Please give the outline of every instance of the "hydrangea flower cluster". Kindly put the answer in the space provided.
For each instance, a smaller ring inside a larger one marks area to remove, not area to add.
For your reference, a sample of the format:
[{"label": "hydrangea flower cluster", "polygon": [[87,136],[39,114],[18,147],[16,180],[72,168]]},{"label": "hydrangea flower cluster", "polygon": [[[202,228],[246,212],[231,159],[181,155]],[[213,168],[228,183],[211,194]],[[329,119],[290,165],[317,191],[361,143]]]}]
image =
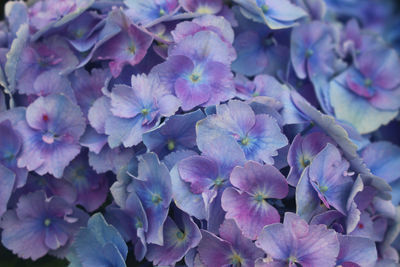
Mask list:
[{"label": "hydrangea flower cluster", "polygon": [[254,267],[300,266],[307,267],[332,267],[336,266],[387,267],[399,265],[400,197],[400,32],[393,1],[367,0],[101,0],[39,0],[35,1],[10,1],[5,4],[5,17],[0,26],[0,210],[1,244],[17,257],[35,261],[47,255],[67,260],[70,267],[127,266]]}]

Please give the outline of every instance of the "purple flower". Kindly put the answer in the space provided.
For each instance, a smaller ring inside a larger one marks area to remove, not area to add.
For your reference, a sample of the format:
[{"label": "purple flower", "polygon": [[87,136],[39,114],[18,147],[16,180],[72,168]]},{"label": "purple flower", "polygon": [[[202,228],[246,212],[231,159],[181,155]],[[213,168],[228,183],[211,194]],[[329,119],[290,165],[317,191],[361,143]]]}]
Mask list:
[{"label": "purple flower", "polygon": [[366,238],[350,236],[340,235],[339,233],[338,237],[340,245],[340,249],[336,265],[349,266],[353,266],[350,264],[357,264],[357,266],[362,266],[371,267],[375,266],[377,259],[377,251],[375,243],[373,241]]},{"label": "purple flower", "polygon": [[[189,208],[196,208],[200,214],[204,204],[208,225],[208,231],[217,232],[220,225],[224,219],[225,213],[221,207],[221,197],[223,189],[230,185],[229,176],[234,167],[243,165],[245,161],[244,155],[237,143],[233,139],[222,136],[212,139],[208,139],[209,142],[199,145],[199,149],[203,152],[201,156],[192,156],[184,159],[177,164],[179,174],[181,179],[189,184],[191,192],[195,194],[201,194],[204,202],[196,205],[189,203],[185,206]],[[195,211],[189,211],[190,215]],[[225,155],[231,155],[228,157]]]},{"label": "purple flower", "polygon": [[[38,43],[34,43],[24,48],[22,52],[21,59],[18,64],[16,76],[17,86],[19,93],[24,94],[47,95],[58,90],[56,89],[48,88],[48,71],[53,71],[59,73],[68,73],[78,64],[78,60],[71,50],[69,49],[68,45],[63,39],[58,36],[55,36]],[[65,83],[61,77],[53,77],[52,84],[55,88],[63,86],[66,86],[61,83]]]},{"label": "purple flower", "polygon": [[263,252],[255,246],[252,241],[244,237],[239,229],[233,220],[225,220],[219,229],[219,237],[205,230],[201,230],[202,235],[202,239],[198,247],[199,257],[200,261],[206,266],[244,266],[248,267],[253,266],[256,259],[263,256]]},{"label": "purple flower", "polygon": [[161,17],[167,16],[176,12],[178,7],[178,0],[124,0],[125,5],[128,7],[126,14],[134,22],[138,24],[147,25],[151,24],[155,21],[158,21]]},{"label": "purple flower", "polygon": [[374,108],[385,110],[398,110],[400,107],[400,78],[396,75],[400,70],[400,60],[398,55],[395,50],[387,49],[380,49],[365,52],[358,56],[357,61],[357,67],[353,67],[346,71],[346,83],[347,87],[352,92],[368,101]]},{"label": "purple flower", "polygon": [[191,21],[185,21],[177,24],[175,29],[171,33],[173,37],[175,42],[178,43],[188,36],[192,36],[201,31],[211,31],[216,33],[221,39],[229,44],[232,44],[234,40],[234,33],[231,24],[224,17],[211,15],[204,15],[199,17],[195,18]]},{"label": "purple flower", "polygon": [[178,99],[167,91],[159,82],[155,75],[143,75],[132,76],[131,87],[124,85],[115,85],[111,94],[111,109],[112,115],[106,121],[105,128],[105,132],[108,136],[108,142],[111,148],[118,146],[122,143],[125,147],[129,147],[136,145],[142,141],[142,134],[156,126],[162,117],[172,116],[176,112],[179,107],[180,103]]},{"label": "purple flower", "polygon": [[114,227],[108,224],[100,213],[96,213],[88,221],[87,227],[81,228],[76,235],[75,240],[72,246],[76,255],[79,265],[86,267],[93,266],[111,266],[119,267],[126,266],[125,262],[128,252],[128,248],[120,234]]},{"label": "purple flower", "polygon": [[325,147],[327,143],[334,143],[329,137],[322,133],[318,132],[314,132],[309,134],[304,137],[298,134],[294,139],[289,149],[288,156],[287,160],[290,167],[290,171],[287,178],[289,185],[296,186],[305,168],[310,165],[314,157]]},{"label": "purple flower", "polygon": [[223,1],[221,0],[179,0],[180,5],[184,8],[185,11],[189,12],[193,12],[203,14],[216,14],[220,12],[222,10],[223,6]]},{"label": "purple flower", "polygon": [[235,0],[241,7],[241,11],[244,16],[255,21],[267,24],[269,28],[274,29],[279,29],[292,27],[296,25],[298,20],[302,18],[307,16],[307,14],[304,10],[297,6],[293,4],[288,0],[275,1],[273,0]]},{"label": "purple flower", "polygon": [[154,265],[173,265],[182,259],[190,249],[197,247],[202,237],[199,229],[190,217],[189,215],[183,213],[178,220],[182,222],[178,225],[169,217],[167,217],[164,227],[164,246],[154,245],[149,245],[148,250],[146,257],[149,261],[152,261]]},{"label": "purple flower", "polygon": [[96,60],[110,60],[109,65],[111,72],[114,77],[118,77],[126,64],[129,64],[133,66],[139,63],[144,57],[153,40],[153,38],[131,22],[122,11],[116,9],[111,12],[108,19],[120,27],[121,31],[103,44],[94,52],[93,59]]},{"label": "purple flower", "polygon": [[[335,117],[340,120],[350,123],[359,133],[364,134],[372,132],[379,128],[380,126],[388,123],[398,115],[398,104],[396,101],[400,92],[398,88],[386,89],[375,87],[365,86],[362,76],[357,70],[351,67],[330,82],[330,102],[334,110]],[[364,96],[354,92],[350,87],[357,88],[360,84],[360,93],[367,92],[370,96]],[[387,59],[387,55],[374,58],[377,61]],[[378,103],[378,106],[387,108],[377,108],[373,102]],[[393,51],[389,51],[385,54],[391,54],[395,56]],[[395,83],[395,79],[389,79]],[[382,66],[387,66],[382,63]]]},{"label": "purple flower", "polygon": [[45,97],[40,97],[26,108],[26,121],[22,121],[18,123],[17,128],[21,135],[23,142],[22,151],[18,161],[18,167],[25,167],[30,171],[35,171],[41,175],[48,173],[52,174],[59,179],[62,176],[64,169],[80,152],[80,146],[78,142],[85,129],[85,122],[81,112],[78,106],[74,104],[64,96],[60,95],[52,95]]},{"label": "purple flower", "polygon": [[371,172],[380,177],[384,178],[387,182],[391,183],[399,179],[400,175],[397,171],[398,167],[400,163],[400,147],[386,141],[381,141],[372,143],[367,146],[362,150],[361,155],[365,163],[371,170]]},{"label": "purple flower", "polygon": [[161,84],[176,95],[182,101],[182,110],[187,111],[197,106],[211,106],[234,97],[233,76],[229,68],[230,64],[234,58],[230,51],[228,44],[222,40],[216,33],[209,31],[200,31],[192,36],[188,36],[170,50],[167,61],[153,68],[152,73],[160,77]]},{"label": "purple flower", "polygon": [[293,29],[291,36],[291,61],[297,76],[304,80],[307,76],[313,79],[318,76],[329,77],[334,74],[336,65],[335,46],[333,36],[333,31],[328,25],[318,21],[315,21],[303,24]]},{"label": "purple flower", "polygon": [[148,224],[148,229],[146,233],[146,237],[147,243],[157,244],[161,246],[164,244],[163,231],[164,223],[166,219],[172,198],[171,179],[168,170],[164,164],[160,163],[155,153],[149,153],[141,156],[139,160],[139,167],[138,176],[134,178],[130,187],[135,191],[142,204],[147,216]]},{"label": "purple flower", "polygon": [[71,84],[76,96],[77,102],[85,116],[87,117],[89,109],[91,108],[97,98],[103,96],[102,89],[105,85],[106,82],[111,76],[108,71],[101,69],[92,69],[90,73],[83,69],[79,69],[72,74],[71,80]]},{"label": "purple flower", "polygon": [[234,219],[240,229],[245,237],[255,240],[265,225],[267,225],[280,222],[280,216],[277,210],[266,201],[269,199],[280,199],[285,198],[288,193],[288,186],[284,176],[274,167],[270,165],[262,165],[256,162],[249,161],[242,167],[235,167],[230,176],[230,181],[237,189],[230,187],[223,192],[221,203],[223,209],[227,212],[226,219]]},{"label": "purple flower", "polygon": [[[0,165],[8,170],[13,173],[12,176],[16,176],[11,180],[15,180],[15,184],[13,181],[12,186],[14,188],[19,188],[23,186],[26,182],[27,174],[27,170],[24,168],[18,168],[17,164],[17,160],[20,155],[22,148],[22,141],[21,137],[16,129],[12,126],[11,121],[7,119],[2,122],[0,117],[0,132],[2,133],[2,137],[0,140]],[[21,119],[23,119],[24,112],[20,109],[19,110],[21,115]],[[15,112],[17,110],[11,110],[11,112]],[[3,169],[4,173],[9,171],[6,171]]]},{"label": "purple flower", "polygon": [[337,235],[333,230],[329,230],[323,225],[309,225],[297,215],[287,212],[284,219],[283,224],[279,223],[266,226],[262,231],[260,236],[256,242],[256,246],[262,248],[273,260],[277,262],[275,266],[294,266],[298,263],[305,267],[320,266],[335,266],[337,257],[339,252],[339,243]]},{"label": "purple flower", "polygon": [[184,149],[190,149],[196,146],[196,136],[195,127],[197,122],[206,116],[198,109],[197,111],[181,115],[175,115],[171,117],[163,124],[158,128],[144,134],[143,135],[143,141],[147,148],[151,151],[155,152],[161,158],[173,151],[178,151]]},{"label": "purple flower", "polygon": [[333,145],[328,143],[325,148],[316,155],[309,166],[303,172],[296,189],[296,201],[298,213],[301,214],[314,205],[318,205],[321,200],[327,208],[334,207],[343,214],[347,214],[348,210],[347,205],[347,201],[353,186],[354,181],[347,173],[350,164],[344,159],[342,157],[339,150]]},{"label": "purple flower", "polygon": [[70,182],[77,191],[77,197],[76,204],[82,205],[87,211],[91,212],[97,209],[103,204],[106,199],[109,188],[108,183],[108,179],[105,174],[101,175],[97,174],[93,169],[91,169],[88,163],[88,158],[86,154],[81,154],[73,160],[65,170],[63,177],[66,180]]},{"label": "purple flower", "polygon": [[69,18],[72,15],[76,16],[80,13],[87,9],[94,1],[88,0],[45,0],[37,2],[29,8],[29,18],[31,26],[36,30],[41,30],[51,24],[61,24],[63,19],[66,20],[65,17]]},{"label": "purple flower", "polygon": [[277,155],[277,150],[287,145],[287,139],[283,134],[276,120],[267,114],[255,114],[249,105],[241,101],[233,100],[225,104],[217,106],[216,115],[212,115],[201,121],[197,124],[198,145],[209,141],[207,140],[217,135],[223,135],[232,137],[238,143],[248,160],[252,160],[269,163],[273,163],[272,157]]},{"label": "purple flower", "polygon": [[285,71],[287,67],[287,63],[289,59],[289,50],[286,45],[288,37],[286,31],[274,31],[270,29],[263,24],[251,21],[247,19],[241,14],[239,10],[234,8],[235,14],[239,21],[239,27],[236,33],[236,37],[234,43],[234,47],[237,52],[237,59],[232,64],[232,70],[243,75],[252,76],[263,73],[274,75],[279,71]]},{"label": "purple flower", "polygon": [[69,204],[59,197],[52,197],[47,199],[43,191],[36,191],[36,192],[21,196],[16,209],[7,211],[4,215],[1,223],[2,233],[2,244],[20,257],[25,259],[29,258],[35,260],[43,256],[49,251],[54,251],[69,245],[73,236],[81,226],[85,225],[88,217],[85,213],[78,209],[70,206]]}]

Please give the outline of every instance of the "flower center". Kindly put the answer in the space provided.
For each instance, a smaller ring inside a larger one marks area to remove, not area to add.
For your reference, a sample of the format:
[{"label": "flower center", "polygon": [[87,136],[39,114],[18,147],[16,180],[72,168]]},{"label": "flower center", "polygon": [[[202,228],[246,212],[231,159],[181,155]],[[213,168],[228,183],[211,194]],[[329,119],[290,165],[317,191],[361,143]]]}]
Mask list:
[{"label": "flower center", "polygon": [[293,256],[290,256],[288,259],[288,263],[291,264],[295,264],[297,262],[297,258]]},{"label": "flower center", "polygon": [[162,16],[166,14],[165,10],[162,8],[160,8],[159,13],[160,16]]},{"label": "flower center", "polygon": [[261,8],[263,12],[264,13],[268,12],[269,8],[269,6],[265,4],[261,6]]},{"label": "flower center", "polygon": [[152,196],[152,202],[155,204],[159,204],[162,200],[163,199],[159,196],[161,195],[155,194]]},{"label": "flower center", "polygon": [[136,50],[136,46],[133,44],[129,46],[128,49],[131,54],[135,54]]},{"label": "flower center", "polygon": [[236,253],[234,253],[232,257],[232,261],[231,259],[232,265],[237,266],[241,266],[242,260],[242,258]]},{"label": "flower center", "polygon": [[143,227],[143,224],[138,218],[135,224],[135,227],[138,229]]},{"label": "flower center", "polygon": [[372,84],[372,80],[370,78],[366,78],[364,81],[364,83],[366,87],[370,87]]},{"label": "flower center", "polygon": [[192,74],[191,74],[190,78],[192,82],[198,82],[200,78],[200,75],[194,73]]},{"label": "flower center", "polygon": [[173,140],[169,140],[167,143],[168,150],[172,151],[173,150],[175,149],[175,142]]},{"label": "flower center", "polygon": [[44,224],[46,227],[50,226],[51,222],[51,219],[47,218],[44,220]]},{"label": "flower center", "polygon": [[223,184],[224,180],[222,178],[218,177],[214,182],[215,186],[221,186]]},{"label": "flower center", "polygon": [[306,159],[303,155],[303,157],[301,157],[300,161],[300,165],[304,168],[306,168],[309,164],[310,166],[311,161],[307,158]]},{"label": "flower center", "polygon": [[259,193],[255,195],[254,198],[256,201],[256,202],[261,203],[264,201],[264,195],[263,195],[260,193]]},{"label": "flower center", "polygon": [[320,191],[323,193],[326,193],[324,192],[328,191],[328,187],[326,186],[319,186]]},{"label": "flower center", "polygon": [[307,48],[306,54],[306,58],[311,58],[309,57],[313,56],[314,52],[313,50],[309,48],[308,50]]},{"label": "flower center", "polygon": [[246,137],[242,139],[241,142],[242,145],[247,146],[249,144],[250,140],[248,137]]},{"label": "flower center", "polygon": [[179,241],[180,239],[181,241],[184,240],[186,235],[184,235],[186,234],[180,231],[179,230],[176,234],[176,235]]},{"label": "flower center", "polygon": [[142,115],[145,116],[149,114],[149,109],[145,108],[144,107],[141,111]]}]

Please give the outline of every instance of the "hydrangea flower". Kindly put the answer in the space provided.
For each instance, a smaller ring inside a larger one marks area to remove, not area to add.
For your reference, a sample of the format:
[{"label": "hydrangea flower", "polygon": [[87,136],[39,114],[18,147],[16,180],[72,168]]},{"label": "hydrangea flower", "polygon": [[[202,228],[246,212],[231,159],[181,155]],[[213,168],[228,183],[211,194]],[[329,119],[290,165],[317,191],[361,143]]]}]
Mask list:
[{"label": "hydrangea flower", "polygon": [[318,132],[314,132],[307,135],[306,136],[296,135],[290,146],[287,160],[290,167],[290,171],[287,178],[289,185],[296,186],[300,178],[302,173],[307,166],[309,166],[315,156],[325,147],[327,143],[334,143],[329,137],[322,133]]},{"label": "hydrangea flower", "polygon": [[[279,71],[287,69],[286,63],[289,58],[289,51],[285,44],[287,37],[285,31],[273,31],[264,25],[247,19],[242,15],[240,11],[234,8],[235,14],[239,21],[239,27],[236,31],[236,37],[234,41],[234,47],[237,52],[237,59],[232,64],[232,69],[236,72],[244,75],[251,76],[263,73],[275,74]],[[250,68],[247,66],[253,66]]]},{"label": "hydrangea flower", "polygon": [[222,10],[223,6],[223,1],[221,0],[179,0],[180,5],[184,8],[185,11],[203,14],[216,14],[220,12]]},{"label": "hydrangea flower", "polygon": [[302,25],[293,29],[291,37],[291,60],[296,74],[299,78],[304,79],[308,76],[312,79],[317,76],[323,76],[328,77],[334,74],[336,65],[335,45],[334,42],[333,30],[327,25],[318,21],[314,21],[310,23]]},{"label": "hydrangea flower", "polygon": [[[17,87],[20,94],[29,94],[42,95],[41,91],[46,90],[42,87],[48,86],[48,71],[53,71],[59,73],[68,73],[78,64],[78,60],[68,46],[68,45],[63,39],[58,36],[55,36],[39,43],[34,43],[25,47],[22,52],[20,61],[19,61],[16,75]],[[54,77],[53,83],[53,87],[62,86],[63,80],[57,77]],[[49,88],[47,91],[46,95],[53,92],[48,90],[57,90]]]},{"label": "hydrangea flower", "polygon": [[337,235],[333,230],[329,230],[323,225],[309,225],[297,215],[289,212],[286,212],[283,222],[266,226],[262,231],[260,236],[255,243],[257,247],[261,248],[266,253],[273,259],[274,266],[294,266],[300,264],[305,267],[318,266],[335,266],[340,247]]},{"label": "hydrangea flower", "polygon": [[339,150],[333,145],[329,143],[313,159],[309,167],[304,170],[296,189],[296,202],[298,211],[302,214],[304,210],[308,209],[312,206],[318,205],[321,201],[328,208],[333,207],[343,214],[347,214],[347,201],[354,182],[347,172],[350,164],[344,159],[342,157]]},{"label": "hydrangea flower", "polygon": [[25,167],[30,171],[35,171],[39,174],[49,173],[58,178],[62,176],[64,169],[80,152],[80,146],[78,142],[85,129],[85,122],[82,113],[77,105],[72,103],[69,99],[62,95],[51,95],[46,97],[40,97],[27,107],[26,112],[26,121],[22,121],[18,123],[17,128],[22,137],[23,143],[21,154],[18,160],[18,167]]},{"label": "hydrangea flower", "polygon": [[207,266],[227,266],[231,265],[236,266],[253,266],[256,259],[263,256],[263,252],[255,246],[253,242],[243,236],[233,220],[225,220],[219,230],[220,237],[202,229],[202,239],[199,245],[198,249],[200,262]]},{"label": "hydrangea flower", "polygon": [[189,216],[185,214],[181,214],[181,223],[179,226],[169,217],[167,217],[164,227],[164,246],[154,245],[149,245],[147,254],[146,258],[151,261],[152,261],[154,265],[173,265],[177,262],[181,260],[191,248],[195,248],[199,243],[202,237],[199,229],[197,226]]},{"label": "hydrangea flower", "polygon": [[128,252],[128,247],[119,233],[114,227],[108,224],[100,213],[96,213],[90,218],[86,227],[80,229],[75,238],[73,245],[79,263],[84,267],[95,266],[106,266],[121,267],[126,266],[125,262]]},{"label": "hydrangea flower", "polygon": [[106,199],[109,188],[108,183],[108,179],[106,175],[102,174],[98,174],[89,166],[88,162],[88,158],[85,153],[81,153],[80,155],[73,160],[65,170],[63,177],[66,180],[70,182],[77,191],[77,198],[76,203],[82,205],[87,211],[91,212],[95,210],[101,206]]},{"label": "hydrangea flower", "polygon": [[274,29],[280,29],[285,28],[292,27],[298,23],[296,22],[302,18],[307,16],[307,14],[304,10],[287,0],[283,0],[278,2],[271,0],[233,0],[241,6],[241,11],[244,16],[253,20],[259,22],[267,24],[269,28]]},{"label": "hydrangea flower", "polygon": [[0,122],[0,132],[2,133],[2,137],[0,140],[0,180],[1,186],[0,209],[0,216],[6,211],[8,201],[12,193],[16,187],[20,187],[24,185],[26,181],[27,175],[26,169],[20,168],[17,167],[17,158],[21,150],[22,142],[20,138],[18,133],[14,130],[9,119],[4,121]]},{"label": "hydrangea flower", "polygon": [[244,236],[250,239],[255,240],[265,225],[276,223],[280,222],[280,216],[277,210],[268,203],[268,199],[283,199],[288,193],[288,186],[284,176],[274,167],[270,165],[262,165],[255,162],[249,161],[242,167],[235,167],[231,174],[230,178],[231,184],[240,190],[230,187],[224,190],[221,202],[222,207],[227,213],[225,218],[234,220],[242,232]]},{"label": "hydrangea flower", "polygon": [[44,191],[37,191],[20,197],[16,210],[8,210],[4,215],[1,223],[2,233],[2,244],[24,259],[30,258],[35,260],[43,256],[50,251],[54,251],[69,245],[75,233],[86,223],[88,216],[80,210],[70,205],[61,198],[57,197],[46,198]]},{"label": "hydrangea flower", "polygon": [[181,115],[175,115],[171,117],[163,124],[159,127],[147,133],[143,134],[143,141],[147,148],[151,151],[155,152],[161,158],[173,151],[177,151],[185,149],[190,149],[196,146],[196,137],[195,126],[197,122],[206,116],[199,110],[197,111]]},{"label": "hydrangea flower", "polygon": [[[221,197],[223,189],[230,185],[229,177],[234,167],[243,165],[245,161],[244,154],[236,142],[230,138],[222,137],[216,137],[201,145],[198,144],[202,154],[188,157],[179,162],[177,166],[180,177],[183,181],[189,184],[190,190],[193,194],[202,194],[206,216],[208,223],[208,230],[216,233],[224,218],[225,214],[221,206]],[[202,204],[190,206],[192,208],[201,208]],[[226,157],[227,154],[232,156]]]},{"label": "hydrangea flower", "polygon": [[64,0],[60,1],[54,0],[42,0],[44,1],[39,1],[29,8],[29,17],[30,23],[35,30],[43,30],[43,28],[47,27],[51,24],[62,24],[63,20],[67,20],[66,18],[70,19],[72,16],[76,17],[82,12],[89,8],[94,1],[90,0]]},{"label": "hydrangea flower", "polygon": [[280,128],[275,119],[268,115],[264,114],[255,114],[249,105],[240,101],[233,100],[225,104],[217,106],[216,115],[212,115],[198,123],[197,127],[198,143],[206,143],[211,138],[217,135],[222,135],[231,136],[240,146],[248,160],[262,161],[270,164],[273,163],[272,157],[277,155],[277,150],[287,145],[287,139],[282,133]]},{"label": "hydrangea flower", "polygon": [[100,98],[103,94],[102,93],[102,89],[105,85],[110,75],[108,71],[101,69],[92,69],[90,73],[83,69],[80,69],[75,71],[72,75],[71,80],[71,85],[75,93],[76,98],[77,102],[85,116],[87,117],[89,109],[91,108],[94,103],[96,99]]},{"label": "hydrangea flower", "polygon": [[143,75],[132,76],[131,87],[124,85],[115,85],[111,94],[111,110],[112,116],[108,117],[105,124],[105,132],[108,136],[108,143],[112,149],[122,143],[126,147],[130,147],[137,144],[142,141],[142,134],[156,126],[162,117],[167,117],[173,115],[179,107],[180,103],[178,99],[167,91],[159,82],[155,75]]},{"label": "hydrangea flower", "polygon": [[118,77],[126,64],[129,64],[133,66],[139,63],[144,57],[153,40],[153,38],[130,21],[122,11],[118,10],[113,10],[110,14],[110,20],[122,30],[110,39],[103,43],[93,54],[93,58],[99,60],[111,60],[109,63],[109,67],[111,72],[114,77]]},{"label": "hydrangea flower", "polygon": [[[395,74],[400,67],[400,61],[398,55],[394,50],[382,49],[375,49],[377,50],[367,51],[358,56],[357,61],[357,67],[353,66],[332,81],[330,85],[331,91],[331,102],[337,118],[351,123],[360,133],[366,133],[374,131],[380,126],[387,123],[398,114],[400,93],[399,82],[400,82]],[[352,105],[346,106],[349,101]],[[364,110],[361,113],[357,110]]]},{"label": "hydrangea flower", "polygon": [[127,16],[132,19],[135,23],[144,25],[148,25],[157,20],[158,21],[161,17],[167,16],[176,12],[178,7],[178,0],[149,0],[151,1],[145,0],[123,0],[128,9],[126,12]]},{"label": "hydrangea flower", "polygon": [[148,223],[148,229],[146,233],[146,242],[162,246],[164,244],[163,229],[165,220],[166,220],[170,204],[172,199],[171,180],[168,170],[164,164],[160,163],[155,153],[149,153],[141,156],[138,168],[138,176],[134,179],[132,181],[130,188],[135,191],[142,204],[147,216]]},{"label": "hydrangea flower", "polygon": [[168,59],[163,63],[154,67],[151,72],[160,77],[161,84],[176,95],[182,101],[182,110],[187,111],[197,106],[208,106],[217,104],[222,101],[226,101],[234,96],[233,80],[233,76],[228,67],[234,58],[230,53],[229,45],[221,39],[216,33],[209,31],[201,31],[191,36],[187,37],[170,50]]}]

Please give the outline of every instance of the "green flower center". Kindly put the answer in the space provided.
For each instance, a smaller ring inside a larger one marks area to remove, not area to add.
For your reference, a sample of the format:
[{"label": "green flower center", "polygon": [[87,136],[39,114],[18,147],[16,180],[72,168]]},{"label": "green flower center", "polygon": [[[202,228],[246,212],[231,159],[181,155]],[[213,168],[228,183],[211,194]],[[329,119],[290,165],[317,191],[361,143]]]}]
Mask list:
[{"label": "green flower center", "polygon": [[180,231],[179,230],[176,234],[176,235],[179,241],[180,239],[181,241],[185,239],[186,235],[186,234]]},{"label": "green flower center", "polygon": [[265,197],[264,196],[263,194],[259,193],[255,195],[254,198],[256,201],[256,202],[261,203],[263,202]]},{"label": "green flower center", "polygon": [[141,111],[142,115],[145,116],[149,114],[149,109],[145,108],[144,107]]},{"label": "green flower center", "polygon": [[236,253],[234,253],[231,260],[232,264],[232,265],[237,266],[241,266],[242,260],[242,258]]},{"label": "green flower center", "polygon": [[372,80],[370,78],[366,78],[364,82],[365,86],[370,87],[372,84]]},{"label": "green flower center", "polygon": [[47,217],[44,221],[44,225],[47,227],[50,226],[51,222],[52,221],[48,218]]},{"label": "green flower center", "polygon": [[269,8],[269,6],[265,4],[261,6],[261,8],[263,12],[264,13],[268,12]]},{"label": "green flower center", "polygon": [[167,143],[168,150],[172,151],[173,150],[175,149],[175,142],[173,140],[169,140]]},{"label": "green flower center", "polygon": [[159,13],[160,16],[162,16],[166,14],[165,10],[162,8],[160,8]]},{"label": "green flower center", "polygon": [[249,144],[250,140],[248,137],[246,137],[242,139],[241,142],[242,145],[247,146]]},{"label": "green flower center", "polygon": [[222,178],[218,177],[214,182],[215,186],[221,186],[223,184],[224,180]]},{"label": "green flower center", "polygon": [[159,196],[161,195],[155,194],[152,196],[152,202],[155,204],[159,204],[162,200],[163,199]]},{"label": "green flower center", "polygon": [[135,227],[138,229],[143,227],[143,224],[138,218],[135,224]]},{"label": "green flower center", "polygon": [[194,74],[191,74],[190,78],[192,82],[198,82],[200,78],[200,75],[196,74],[192,73]]},{"label": "green flower center", "polygon": [[324,192],[328,191],[328,187],[326,186],[319,186],[320,191],[323,193],[326,193]]},{"label": "green flower center", "polygon": [[312,49],[307,49],[306,54],[306,58],[311,58],[309,57],[313,56],[314,52]]},{"label": "green flower center", "polygon": [[129,46],[128,49],[131,54],[135,54],[136,50],[136,46],[133,44]]},{"label": "green flower center", "polygon": [[306,158],[303,156],[300,160],[300,165],[304,168],[306,168],[309,164],[310,166],[311,161],[307,158]]}]

